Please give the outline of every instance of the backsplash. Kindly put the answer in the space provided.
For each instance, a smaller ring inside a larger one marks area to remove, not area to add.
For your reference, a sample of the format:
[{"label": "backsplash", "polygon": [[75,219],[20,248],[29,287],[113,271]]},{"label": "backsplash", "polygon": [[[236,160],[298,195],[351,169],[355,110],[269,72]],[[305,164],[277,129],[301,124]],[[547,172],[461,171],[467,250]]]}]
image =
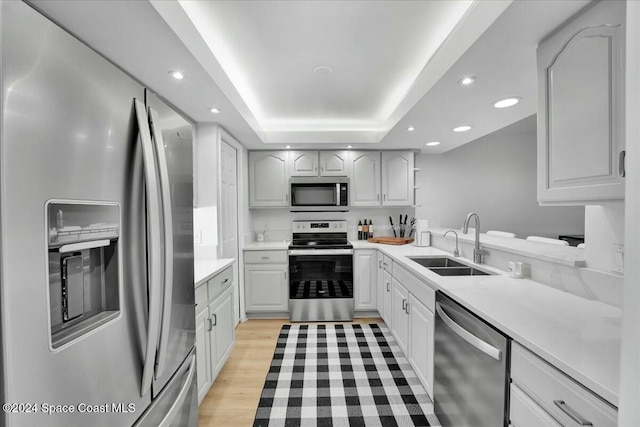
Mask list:
[{"label": "backsplash", "polygon": [[317,212],[293,213],[286,209],[251,209],[253,229],[249,235],[245,236],[248,241],[255,241],[257,232],[266,231],[265,240],[270,241],[290,240],[292,233],[291,223],[295,220],[348,220],[348,239],[357,241],[357,226],[359,220],[373,220],[374,236],[394,236],[388,219],[390,215],[395,225],[399,223],[399,215],[408,216],[407,225],[408,228],[411,217],[415,215],[415,208],[407,207],[390,208],[350,208],[349,212]]}]

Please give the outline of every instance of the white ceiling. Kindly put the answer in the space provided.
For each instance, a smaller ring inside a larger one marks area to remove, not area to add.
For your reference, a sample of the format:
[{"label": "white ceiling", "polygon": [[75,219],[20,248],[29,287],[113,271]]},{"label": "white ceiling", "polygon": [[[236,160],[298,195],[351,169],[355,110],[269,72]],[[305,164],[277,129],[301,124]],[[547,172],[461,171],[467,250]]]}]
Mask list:
[{"label": "white ceiling", "polygon": [[[338,148],[350,144],[357,148],[413,148],[435,153],[447,151],[536,113],[535,50],[539,40],[589,2],[580,0],[552,1],[543,0],[487,1],[466,2],[424,1],[319,1],[275,2],[269,1],[225,2],[146,0],[124,2],[96,0],[91,2],[34,0],[33,4],[198,122],[218,122],[248,148],[315,147]],[[500,110],[492,108],[491,102],[512,94],[524,98],[516,107]],[[460,87],[456,81],[469,73],[478,77],[473,87]],[[171,81],[167,71],[178,69],[188,73],[185,81]],[[325,77],[313,73],[315,66],[330,66],[334,72]],[[461,123],[473,125],[472,131],[456,134],[450,130]],[[440,147],[425,147],[426,141],[441,141]],[[207,110],[214,105],[223,111],[217,116]],[[407,126],[414,126],[416,131],[408,132]]]}]

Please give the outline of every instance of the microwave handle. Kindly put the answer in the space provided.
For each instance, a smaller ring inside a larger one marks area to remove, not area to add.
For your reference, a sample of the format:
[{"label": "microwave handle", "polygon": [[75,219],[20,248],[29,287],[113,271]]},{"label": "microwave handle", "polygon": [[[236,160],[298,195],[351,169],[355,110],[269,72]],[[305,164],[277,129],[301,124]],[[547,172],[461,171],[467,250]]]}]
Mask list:
[{"label": "microwave handle", "polygon": [[336,206],[340,206],[340,183],[336,183]]}]

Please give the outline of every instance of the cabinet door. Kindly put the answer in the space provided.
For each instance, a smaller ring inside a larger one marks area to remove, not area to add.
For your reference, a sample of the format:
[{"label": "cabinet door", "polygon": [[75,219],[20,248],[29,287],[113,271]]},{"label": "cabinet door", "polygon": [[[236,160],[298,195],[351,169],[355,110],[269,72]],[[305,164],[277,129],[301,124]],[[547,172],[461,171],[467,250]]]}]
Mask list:
[{"label": "cabinet door", "polygon": [[350,190],[350,206],[380,206],[380,201],[381,197],[380,190],[380,152],[361,152],[355,151],[351,153],[351,159],[350,163],[351,169]]},{"label": "cabinet door", "polygon": [[560,427],[562,426],[539,405],[522,391],[518,386],[512,383],[510,389],[510,422],[516,427]]},{"label": "cabinet door", "polygon": [[212,383],[211,366],[211,357],[209,327],[209,309],[205,308],[196,315],[196,353],[197,375],[198,402],[201,402],[206,395]]},{"label": "cabinet door", "polygon": [[624,183],[619,166],[620,155],[624,148],[623,119],[624,75],[623,71],[624,17],[624,2],[600,2],[585,12],[552,37],[542,42],[538,49],[539,106],[538,121],[538,198],[541,203],[587,204],[599,201],[624,198]]},{"label": "cabinet door", "polygon": [[211,337],[211,354],[212,380],[213,382],[224,364],[233,344],[235,335],[233,313],[233,288],[230,287],[209,305],[209,310],[212,324]]},{"label": "cabinet door", "polygon": [[433,401],[434,335],[435,316],[428,308],[415,298],[413,294],[409,294],[409,304],[407,310],[409,313],[409,329],[408,348],[409,360],[411,364],[430,397]]},{"label": "cabinet door", "polygon": [[376,292],[376,307],[380,316],[384,318],[384,299],[385,293],[384,276],[384,272],[382,264],[383,262],[383,254],[380,252],[376,252],[376,265],[377,269],[376,286],[375,284]]},{"label": "cabinet door", "polygon": [[354,288],[355,310],[376,310],[376,298],[377,266],[377,250],[365,249],[367,250],[356,250],[354,253]]},{"label": "cabinet door", "polygon": [[290,154],[291,176],[318,176],[319,173],[318,168],[318,151],[291,151]]},{"label": "cabinet door", "polygon": [[348,176],[349,155],[349,151],[320,151],[320,176]]},{"label": "cabinet door", "polygon": [[401,349],[406,356],[408,354],[407,349],[409,322],[409,317],[406,308],[409,296],[408,292],[396,279],[392,279],[392,310],[391,314],[392,318],[392,331]]},{"label": "cabinet door", "polygon": [[245,287],[246,309],[247,313],[254,312],[279,312],[288,310],[288,294],[287,271],[287,265],[279,264],[245,264]]},{"label": "cabinet door", "polygon": [[392,295],[392,278],[391,274],[387,271],[383,270],[383,309],[382,315],[383,319],[389,328],[392,328]]},{"label": "cabinet door", "polygon": [[384,151],[382,154],[382,193],[383,195],[382,206],[412,206],[414,202],[414,153],[403,151]]},{"label": "cabinet door", "polygon": [[280,152],[249,152],[249,179],[250,207],[285,207],[289,206],[289,180],[287,162],[288,153],[285,151]]}]

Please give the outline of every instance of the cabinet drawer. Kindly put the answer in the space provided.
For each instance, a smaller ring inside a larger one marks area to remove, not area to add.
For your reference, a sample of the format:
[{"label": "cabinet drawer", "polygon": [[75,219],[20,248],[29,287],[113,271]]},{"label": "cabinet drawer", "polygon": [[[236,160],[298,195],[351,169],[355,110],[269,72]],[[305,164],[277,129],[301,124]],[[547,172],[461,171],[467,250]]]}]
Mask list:
[{"label": "cabinet drawer", "polygon": [[233,283],[233,269],[231,265],[208,281],[208,291],[209,301],[212,301]]},{"label": "cabinet drawer", "polygon": [[410,292],[433,313],[435,312],[435,290],[428,285],[417,278],[412,274],[397,263],[394,263],[393,270],[393,277],[405,286],[409,292]]},{"label": "cabinet drawer", "polygon": [[195,300],[196,306],[195,310],[198,314],[201,310],[206,309],[208,302],[208,285],[209,281],[199,286],[195,290]]},{"label": "cabinet drawer", "polygon": [[554,420],[545,410],[530,398],[516,385],[512,384],[510,388],[510,422],[515,427],[562,427],[559,423]]},{"label": "cabinet drawer", "polygon": [[572,425],[580,419],[591,422],[595,426],[609,426],[613,427],[617,425],[617,410],[592,392],[518,343],[513,342],[512,349],[511,375],[513,382],[563,425]]},{"label": "cabinet drawer", "polygon": [[382,260],[384,270],[390,273],[393,273],[393,264],[392,260],[389,256],[385,255],[383,255],[383,262]]},{"label": "cabinet drawer", "polygon": [[245,263],[288,263],[288,258],[287,251],[244,251],[244,259]]}]

